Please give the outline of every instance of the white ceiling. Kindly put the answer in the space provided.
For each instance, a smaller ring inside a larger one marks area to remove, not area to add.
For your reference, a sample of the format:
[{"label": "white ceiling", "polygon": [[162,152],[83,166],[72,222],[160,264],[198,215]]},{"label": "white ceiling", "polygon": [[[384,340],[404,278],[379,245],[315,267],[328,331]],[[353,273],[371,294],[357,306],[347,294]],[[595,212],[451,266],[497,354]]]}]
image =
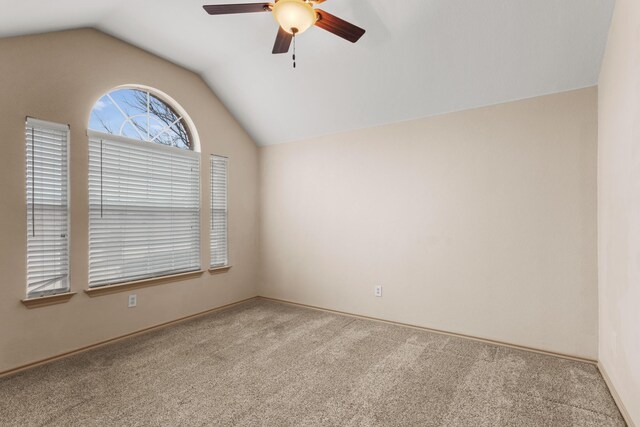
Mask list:
[{"label": "white ceiling", "polygon": [[0,0],[0,37],[80,27],[93,26],[200,73],[219,97],[255,140],[262,145],[299,140],[321,135],[433,115],[594,85],[597,81],[612,12],[614,0],[329,0],[319,7],[368,30],[358,44],[352,44],[318,28],[312,28],[297,38],[298,69],[293,70],[290,55],[272,55],[271,51],[278,26],[268,13],[220,16],[208,16],[200,5],[249,2],[259,0],[55,0]]}]

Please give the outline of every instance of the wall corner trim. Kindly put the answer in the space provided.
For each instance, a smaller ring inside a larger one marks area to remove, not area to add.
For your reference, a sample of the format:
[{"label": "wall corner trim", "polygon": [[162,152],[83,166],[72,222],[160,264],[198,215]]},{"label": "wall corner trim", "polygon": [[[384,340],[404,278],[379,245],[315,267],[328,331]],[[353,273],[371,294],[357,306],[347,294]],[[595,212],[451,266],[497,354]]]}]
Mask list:
[{"label": "wall corner trim", "polygon": [[616,404],[626,423],[628,427],[636,427],[636,425],[631,418],[631,417],[619,395],[612,382],[606,370],[600,361],[598,361],[597,366]]}]

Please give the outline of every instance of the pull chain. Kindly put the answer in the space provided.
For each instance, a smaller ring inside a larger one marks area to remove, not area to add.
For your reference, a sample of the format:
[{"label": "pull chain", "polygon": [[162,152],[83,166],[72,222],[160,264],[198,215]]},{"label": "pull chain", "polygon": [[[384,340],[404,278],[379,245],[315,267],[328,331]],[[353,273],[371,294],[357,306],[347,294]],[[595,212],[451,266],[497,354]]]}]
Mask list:
[{"label": "pull chain", "polygon": [[293,35],[293,58],[292,56],[293,62],[293,67],[295,70],[296,66],[296,53],[295,55],[296,49],[296,32],[294,28]]}]

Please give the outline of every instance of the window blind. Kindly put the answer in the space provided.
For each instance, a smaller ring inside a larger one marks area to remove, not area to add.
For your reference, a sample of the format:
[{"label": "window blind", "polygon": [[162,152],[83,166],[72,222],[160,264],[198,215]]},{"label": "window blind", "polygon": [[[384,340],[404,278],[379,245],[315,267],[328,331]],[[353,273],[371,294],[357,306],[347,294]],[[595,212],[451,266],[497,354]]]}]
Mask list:
[{"label": "window blind", "polygon": [[228,158],[221,156],[213,155],[211,158],[211,223],[210,234],[211,256],[211,267],[219,267],[228,265],[228,208],[227,197],[228,175]]},{"label": "window blind", "polygon": [[129,140],[111,135],[90,132],[89,153],[89,286],[94,287],[196,270],[200,270],[200,245],[199,154],[193,151],[147,142]]},{"label": "window blind", "polygon": [[68,143],[69,129],[68,125],[47,122],[27,117],[25,133],[26,145],[26,182],[27,230],[27,298],[66,292],[69,288],[68,221]]}]

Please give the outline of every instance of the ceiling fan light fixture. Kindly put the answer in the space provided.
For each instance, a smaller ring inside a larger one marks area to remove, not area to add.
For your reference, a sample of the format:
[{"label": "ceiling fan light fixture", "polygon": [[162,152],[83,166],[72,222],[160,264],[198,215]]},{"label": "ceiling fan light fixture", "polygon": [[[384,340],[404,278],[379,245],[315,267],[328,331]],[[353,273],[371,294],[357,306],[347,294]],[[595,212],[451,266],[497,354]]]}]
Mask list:
[{"label": "ceiling fan light fixture", "polygon": [[273,14],[276,20],[283,30],[291,34],[295,33],[299,35],[315,24],[317,17],[316,12],[310,4],[303,0],[278,0],[273,7]]}]

